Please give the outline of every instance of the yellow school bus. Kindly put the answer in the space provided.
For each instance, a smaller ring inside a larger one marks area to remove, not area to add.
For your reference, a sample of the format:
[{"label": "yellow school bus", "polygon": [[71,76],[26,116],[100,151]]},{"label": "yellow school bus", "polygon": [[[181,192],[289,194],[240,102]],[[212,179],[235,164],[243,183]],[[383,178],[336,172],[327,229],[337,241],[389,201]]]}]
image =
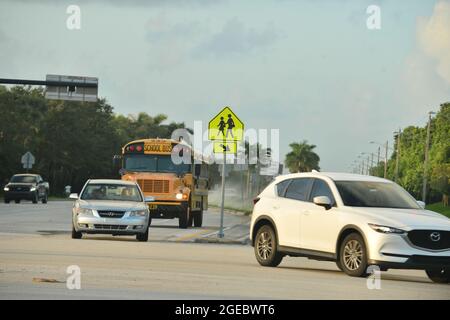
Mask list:
[{"label": "yellow school bus", "polygon": [[[179,141],[168,139],[143,139],[130,142],[122,148],[122,180],[130,180],[137,181],[145,196],[153,196],[156,201],[149,203],[150,217],[168,219],[179,218],[179,228],[186,228],[190,226],[201,227],[203,219],[203,211],[207,209],[208,201],[208,161],[200,154],[194,152],[191,147]],[[185,159],[184,163],[174,162],[172,156],[174,152],[179,158]],[[190,160],[188,164],[186,159]]]}]

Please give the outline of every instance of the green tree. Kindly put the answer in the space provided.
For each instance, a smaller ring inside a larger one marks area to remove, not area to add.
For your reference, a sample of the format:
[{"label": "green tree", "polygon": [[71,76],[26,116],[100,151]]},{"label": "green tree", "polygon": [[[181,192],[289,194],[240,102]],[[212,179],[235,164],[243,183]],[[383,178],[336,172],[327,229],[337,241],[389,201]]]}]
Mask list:
[{"label": "green tree", "polygon": [[112,159],[115,154],[120,154],[122,146],[131,140],[156,137],[169,138],[173,130],[185,127],[184,123],[172,122],[166,125],[167,116],[160,114],[154,117],[144,113],[140,113],[136,116],[126,116],[113,114],[113,107],[107,103],[105,99],[87,103],[57,100],[45,100],[44,89],[18,86],[9,89],[0,85],[0,184],[4,184],[13,174],[24,172],[19,158],[27,151],[31,151],[35,156],[36,162],[31,172],[39,173],[50,182],[50,193],[55,194],[62,194],[65,185],[72,185],[74,192],[79,191],[86,180],[90,178],[116,178],[118,173],[113,171]]},{"label": "green tree", "polygon": [[[427,175],[429,178],[429,189],[427,202],[435,202],[448,195],[448,166],[450,166],[450,103],[444,103],[437,114],[431,121],[431,133],[429,151],[429,162]],[[399,176],[398,183],[414,196],[419,199],[422,193],[425,156],[426,126],[421,127],[409,126],[403,130],[400,139],[400,149]],[[394,152],[388,162],[388,178],[393,179],[395,175],[396,157],[398,153]],[[398,139],[395,137],[394,149],[397,150]],[[377,173],[381,170],[377,169],[372,171]]]},{"label": "green tree", "polygon": [[308,172],[314,169],[318,170],[320,169],[319,165],[320,157],[313,151],[316,146],[308,144],[306,140],[302,141],[304,142],[299,143],[295,142],[290,144],[292,151],[286,155],[285,163],[289,170],[289,171],[293,173],[298,172]]}]

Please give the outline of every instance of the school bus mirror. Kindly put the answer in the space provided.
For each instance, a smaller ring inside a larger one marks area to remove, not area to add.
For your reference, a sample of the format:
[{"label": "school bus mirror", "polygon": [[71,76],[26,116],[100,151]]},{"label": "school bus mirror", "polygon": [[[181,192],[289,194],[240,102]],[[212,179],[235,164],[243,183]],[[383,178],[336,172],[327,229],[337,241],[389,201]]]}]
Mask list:
[{"label": "school bus mirror", "polygon": [[195,164],[194,167],[194,175],[195,177],[199,177],[201,173],[201,164]]}]

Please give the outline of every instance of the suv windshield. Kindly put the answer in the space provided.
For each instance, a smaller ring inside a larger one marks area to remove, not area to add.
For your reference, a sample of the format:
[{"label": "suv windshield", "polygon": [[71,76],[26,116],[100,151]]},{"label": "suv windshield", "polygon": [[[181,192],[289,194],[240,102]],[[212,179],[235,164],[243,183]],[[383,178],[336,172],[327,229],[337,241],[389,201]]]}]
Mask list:
[{"label": "suv windshield", "polygon": [[399,186],[394,183],[380,182],[356,181],[336,181],[335,183],[343,201],[345,206],[364,207],[397,208],[412,209],[421,209],[412,196]]},{"label": "suv windshield", "polygon": [[183,164],[177,165],[172,162],[170,155],[147,155],[137,154],[135,155],[126,155],[124,158],[124,169],[129,171],[150,172],[167,172],[181,174],[185,173],[190,172],[191,168],[190,164]]},{"label": "suv windshield", "polygon": [[17,183],[36,183],[37,181],[37,180],[36,176],[24,176],[20,175],[22,176],[14,176],[12,177],[10,182]]},{"label": "suv windshield", "polygon": [[141,202],[142,198],[140,193],[137,187],[132,185],[105,184],[88,184],[82,194],[80,198],[83,200],[107,200],[126,201],[130,201]]}]

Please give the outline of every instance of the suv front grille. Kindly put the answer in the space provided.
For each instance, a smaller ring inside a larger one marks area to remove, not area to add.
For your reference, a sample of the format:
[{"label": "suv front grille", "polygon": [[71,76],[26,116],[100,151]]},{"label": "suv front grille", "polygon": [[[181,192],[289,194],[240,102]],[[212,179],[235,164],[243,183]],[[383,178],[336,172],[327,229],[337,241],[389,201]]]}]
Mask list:
[{"label": "suv front grille", "polygon": [[448,266],[450,265],[450,257],[429,256],[417,255],[413,255],[409,260],[409,262],[416,264],[425,264],[423,265],[430,264],[435,264],[433,265],[439,264],[443,265]]},{"label": "suv front grille", "polygon": [[100,217],[105,218],[121,218],[124,216],[125,212],[123,211],[119,211],[103,210],[99,210],[98,213]]},{"label": "suv front grille", "polygon": [[169,180],[163,180],[150,179],[146,180],[137,180],[138,183],[143,192],[154,193],[169,193]]},{"label": "suv front grille", "polygon": [[450,231],[430,230],[413,230],[408,232],[408,238],[411,243],[416,246],[427,249],[436,250],[441,250],[450,249]]},{"label": "suv front grille", "polygon": [[117,225],[99,224],[94,224],[95,229],[110,230],[125,230],[127,227],[127,225]]}]

